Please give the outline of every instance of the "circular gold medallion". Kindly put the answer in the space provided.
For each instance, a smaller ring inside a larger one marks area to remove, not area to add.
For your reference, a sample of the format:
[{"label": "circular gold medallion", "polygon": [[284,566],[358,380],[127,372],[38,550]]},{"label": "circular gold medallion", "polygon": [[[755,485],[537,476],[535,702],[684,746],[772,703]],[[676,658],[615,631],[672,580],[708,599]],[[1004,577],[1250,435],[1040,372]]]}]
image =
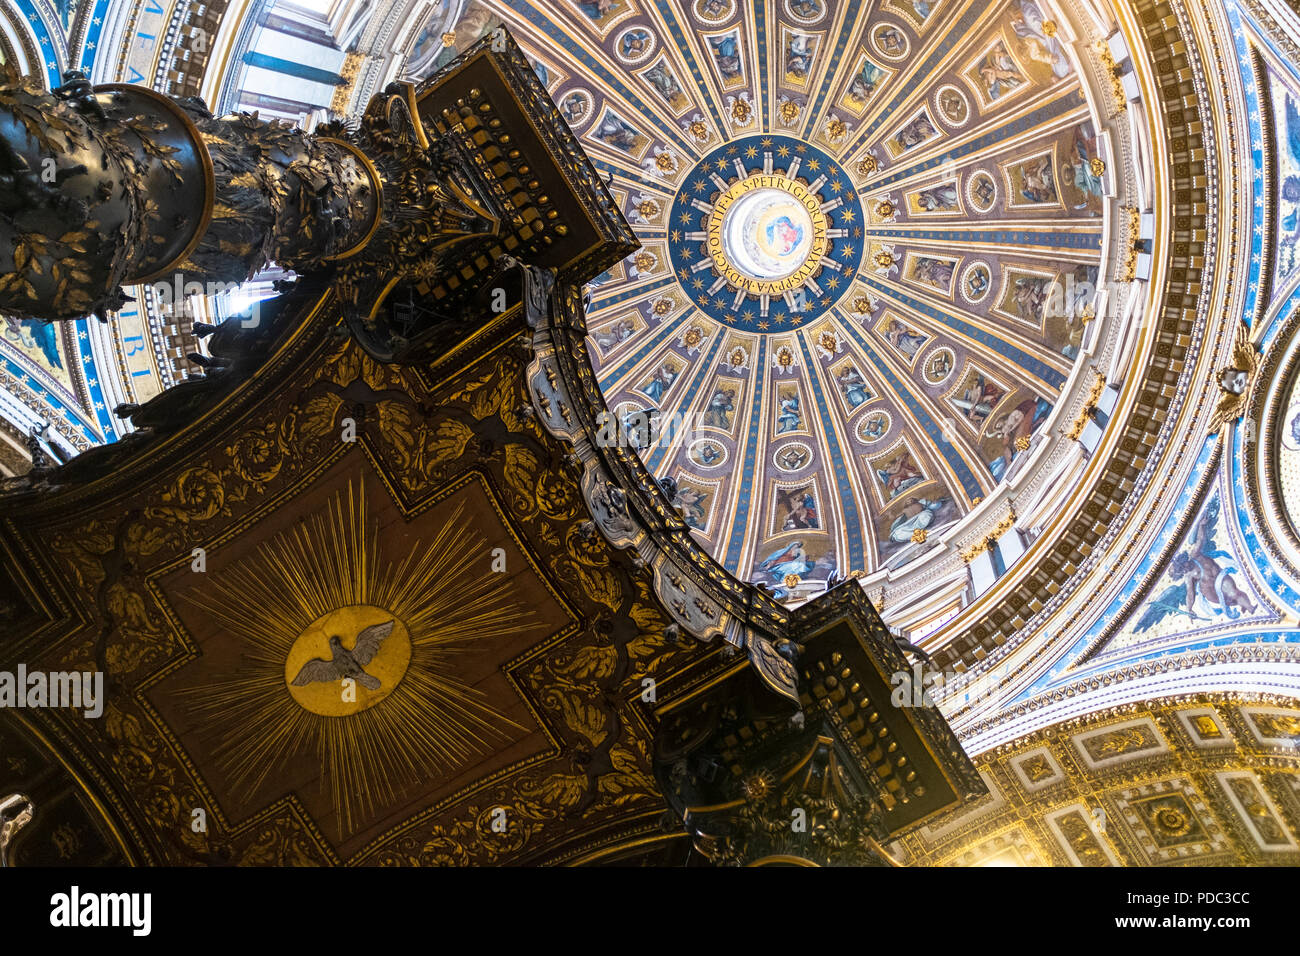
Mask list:
[{"label": "circular gold medallion", "polygon": [[715,203],[708,225],[708,248],[717,270],[734,287],[755,295],[780,294],[800,287],[819,267],[828,247],[826,219],[819,198],[800,182],[775,175],[759,174],[734,183]]},{"label": "circular gold medallion", "polygon": [[398,685],[409,665],[412,651],[409,633],[405,625],[390,611],[371,605],[352,605],[334,610],[312,622],[295,640],[285,661],[285,683],[295,701],[306,710],[322,716],[341,717],[353,715],[378,704]]},{"label": "circular gold medallion", "polygon": [[1162,807],[1155,813],[1155,822],[1165,833],[1171,836],[1182,836],[1191,831],[1191,824],[1186,815],[1176,807]]},{"label": "circular gold medallion", "polygon": [[704,314],[729,327],[752,332],[790,330],[814,321],[837,303],[848,290],[861,263],[865,247],[865,212],[851,178],[833,157],[808,144],[781,134],[760,134],[721,145],[697,162],[677,193],[670,217],[669,258],[680,288]]}]

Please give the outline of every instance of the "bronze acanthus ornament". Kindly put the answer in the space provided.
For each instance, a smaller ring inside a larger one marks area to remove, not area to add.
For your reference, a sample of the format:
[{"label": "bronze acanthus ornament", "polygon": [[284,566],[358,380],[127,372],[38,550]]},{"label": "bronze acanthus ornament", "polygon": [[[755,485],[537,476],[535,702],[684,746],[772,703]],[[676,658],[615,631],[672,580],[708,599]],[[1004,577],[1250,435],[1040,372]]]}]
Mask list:
[{"label": "bronze acanthus ornament", "polygon": [[197,99],[176,100],[142,87],[119,85],[92,87],[83,75],[70,72],[67,83],[50,93],[23,79],[11,78],[0,87],[0,175],[6,188],[0,197],[0,233],[12,257],[0,282],[0,312],[20,318],[71,320],[94,314],[103,319],[124,304],[122,286],[176,279],[181,294],[194,283],[210,295],[214,283],[237,285],[272,261],[289,271],[310,272],[365,233],[378,214],[377,184],[357,152],[285,125],[242,114],[216,120]]},{"label": "bronze acanthus ornament", "polygon": [[447,302],[425,303],[425,293],[448,272],[448,258],[475,254],[501,232],[508,197],[473,165],[474,145],[461,124],[431,139],[410,107],[412,87],[395,83],[375,99],[356,130],[331,122],[315,133],[243,113],[214,119],[199,99],[176,100],[139,86],[92,86],[82,74],[69,73],[65,84],[51,92],[11,75],[0,87],[0,247],[9,251],[9,262],[0,257],[0,314],[22,319],[73,320],[94,314],[104,321],[127,301],[121,287],[154,282],[175,290],[175,297],[217,294],[245,281],[272,263],[287,272],[330,280],[340,293],[347,325],[377,360],[400,361],[439,327],[463,314],[473,291],[465,282]]}]

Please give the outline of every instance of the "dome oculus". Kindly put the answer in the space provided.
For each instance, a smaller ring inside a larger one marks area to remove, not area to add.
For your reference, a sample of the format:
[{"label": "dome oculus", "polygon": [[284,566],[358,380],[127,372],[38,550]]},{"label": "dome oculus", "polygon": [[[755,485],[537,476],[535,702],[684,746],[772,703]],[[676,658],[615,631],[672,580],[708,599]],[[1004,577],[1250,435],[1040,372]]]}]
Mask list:
[{"label": "dome oculus", "polygon": [[766,135],[735,141],[704,157],[686,180],[673,206],[670,251],[678,280],[697,308],[730,327],[752,331],[775,331],[800,327],[832,307],[847,289],[861,261],[863,244],[862,211],[852,181],[835,161],[817,148],[789,137]]}]

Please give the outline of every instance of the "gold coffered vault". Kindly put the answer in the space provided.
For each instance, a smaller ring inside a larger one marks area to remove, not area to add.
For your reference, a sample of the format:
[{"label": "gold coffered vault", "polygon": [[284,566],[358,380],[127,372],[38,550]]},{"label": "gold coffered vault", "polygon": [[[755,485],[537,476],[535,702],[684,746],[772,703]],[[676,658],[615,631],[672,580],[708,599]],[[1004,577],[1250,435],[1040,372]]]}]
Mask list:
[{"label": "gold coffered vault", "polygon": [[1028,866],[1295,865],[1300,862],[1300,845],[1290,824],[1300,806],[1300,765],[1293,744],[1300,717],[1293,698],[1229,696],[1214,694],[1167,699],[1143,705],[1127,705],[1060,724],[991,750],[975,762],[989,794],[904,838],[893,850],[911,865]]}]

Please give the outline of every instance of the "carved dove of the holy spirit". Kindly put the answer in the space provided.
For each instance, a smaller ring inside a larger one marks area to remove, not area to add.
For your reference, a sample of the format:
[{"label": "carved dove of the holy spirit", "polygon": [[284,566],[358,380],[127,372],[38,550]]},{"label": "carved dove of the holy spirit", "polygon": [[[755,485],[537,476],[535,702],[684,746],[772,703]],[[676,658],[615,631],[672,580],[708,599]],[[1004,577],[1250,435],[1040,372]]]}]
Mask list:
[{"label": "carved dove of the holy spirit", "polygon": [[365,672],[363,668],[373,660],[383,642],[392,633],[395,621],[389,621],[365,628],[358,634],[354,647],[350,650],[344,647],[341,638],[336,635],[329,637],[329,646],[333,656],[331,660],[316,657],[306,662],[292,682],[293,686],[302,686],[313,683],[327,683],[350,677],[369,690],[377,690],[382,686],[379,679]]}]

